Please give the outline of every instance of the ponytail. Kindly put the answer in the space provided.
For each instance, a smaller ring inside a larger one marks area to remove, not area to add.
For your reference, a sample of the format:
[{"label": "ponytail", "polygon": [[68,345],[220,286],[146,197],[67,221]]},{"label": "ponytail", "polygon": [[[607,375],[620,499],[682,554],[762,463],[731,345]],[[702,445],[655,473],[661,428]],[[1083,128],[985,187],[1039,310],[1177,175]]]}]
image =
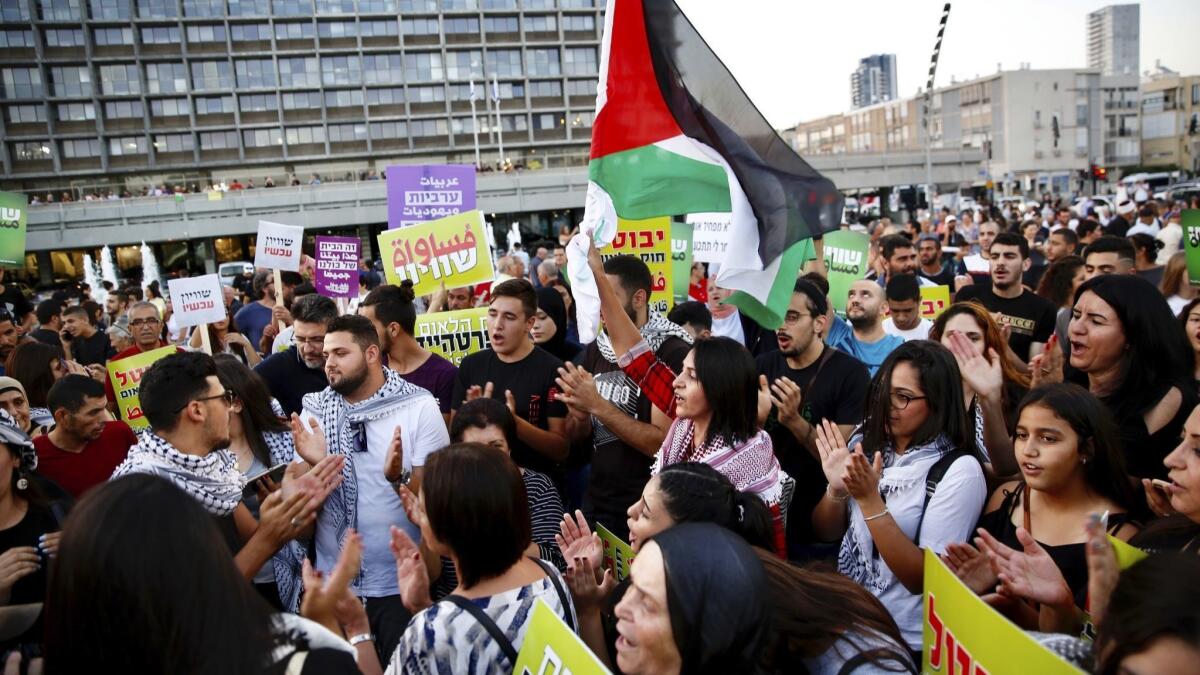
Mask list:
[{"label": "ponytail", "polygon": [[735,532],[752,545],[773,549],[774,541],[770,511],[762,499],[751,493],[737,491],[729,479],[708,464],[689,462],[669,466],[658,473],[659,487],[667,511],[676,523],[693,522],[711,522]]}]

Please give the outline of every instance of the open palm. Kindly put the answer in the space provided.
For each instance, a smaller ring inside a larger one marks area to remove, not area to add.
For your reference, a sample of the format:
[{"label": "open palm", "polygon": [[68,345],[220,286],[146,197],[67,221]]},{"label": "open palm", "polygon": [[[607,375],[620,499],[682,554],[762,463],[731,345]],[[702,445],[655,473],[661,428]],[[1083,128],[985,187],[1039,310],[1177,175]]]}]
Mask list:
[{"label": "open palm", "polygon": [[823,472],[831,488],[845,492],[846,486],[843,478],[851,453],[841,432],[837,425],[827,420],[822,420],[821,424],[816,427],[816,436],[815,441],[820,457]]}]

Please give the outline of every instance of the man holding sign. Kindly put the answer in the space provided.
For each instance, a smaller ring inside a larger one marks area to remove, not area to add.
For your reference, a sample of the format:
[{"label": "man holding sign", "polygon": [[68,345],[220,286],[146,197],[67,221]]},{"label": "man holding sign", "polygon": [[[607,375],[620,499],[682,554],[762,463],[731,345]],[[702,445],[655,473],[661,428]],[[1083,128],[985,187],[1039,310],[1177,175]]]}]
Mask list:
[{"label": "man holding sign", "polygon": [[[115,362],[168,346],[167,342],[161,341],[162,321],[157,307],[149,302],[142,301],[131,306],[128,312],[129,322],[128,327],[134,342],[133,346],[116,354],[108,363],[110,374],[113,370]],[[113,411],[117,410],[117,400],[111,378],[106,383],[106,393],[110,404],[109,408]],[[184,351],[176,346],[176,351]]]}]

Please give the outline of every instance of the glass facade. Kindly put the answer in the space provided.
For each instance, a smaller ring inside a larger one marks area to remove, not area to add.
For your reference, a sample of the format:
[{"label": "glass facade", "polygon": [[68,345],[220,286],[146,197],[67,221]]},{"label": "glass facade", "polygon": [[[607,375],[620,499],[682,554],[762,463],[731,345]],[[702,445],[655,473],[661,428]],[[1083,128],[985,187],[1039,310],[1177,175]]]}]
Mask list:
[{"label": "glass facade", "polygon": [[[473,162],[472,129],[478,129],[481,147],[494,161],[501,128],[506,155],[517,162],[550,154],[585,154],[590,139],[604,6],[599,0],[20,0],[0,4],[0,168],[7,180],[35,184],[106,172],[128,175],[186,171],[204,173],[255,163],[275,165],[302,157],[309,168],[315,159],[332,163],[390,161]],[[475,82],[477,119],[470,118],[470,81]],[[498,80],[499,122],[492,79]]]}]

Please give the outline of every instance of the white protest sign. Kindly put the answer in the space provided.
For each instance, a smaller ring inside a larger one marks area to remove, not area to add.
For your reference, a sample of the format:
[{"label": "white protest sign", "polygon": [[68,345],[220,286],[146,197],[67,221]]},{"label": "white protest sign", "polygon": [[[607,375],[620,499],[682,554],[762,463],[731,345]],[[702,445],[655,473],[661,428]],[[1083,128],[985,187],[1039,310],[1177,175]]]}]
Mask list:
[{"label": "white protest sign", "polygon": [[210,274],[205,276],[169,280],[168,284],[175,320],[180,327],[187,327],[226,320],[227,316],[222,290],[218,275]]},{"label": "white protest sign", "polygon": [[299,271],[303,238],[303,227],[279,224],[260,220],[256,243],[254,267],[288,271]]},{"label": "white protest sign", "polygon": [[687,215],[686,222],[693,226],[693,235],[692,242],[694,262],[719,263],[724,259],[728,245],[732,214],[728,213],[699,213]]}]

